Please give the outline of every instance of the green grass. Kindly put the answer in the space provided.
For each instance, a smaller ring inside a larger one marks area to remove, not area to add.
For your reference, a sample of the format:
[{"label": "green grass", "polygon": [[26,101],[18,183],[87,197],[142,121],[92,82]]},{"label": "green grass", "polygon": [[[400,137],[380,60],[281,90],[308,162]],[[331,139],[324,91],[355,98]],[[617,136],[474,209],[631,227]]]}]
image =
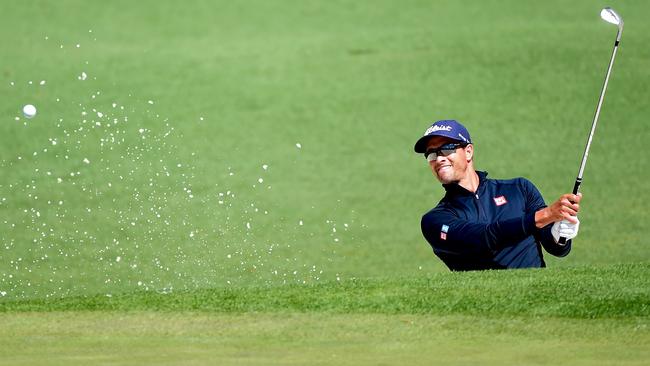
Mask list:
[{"label": "green grass", "polygon": [[569,319],[513,317],[499,319],[449,315],[433,317],[420,315],[350,314],[261,313],[243,314],[132,312],[83,312],[0,314],[4,326],[0,332],[0,341],[8,350],[0,361],[4,365],[131,365],[135,364],[196,365],[217,363],[228,365],[378,365],[401,364],[428,365],[432,364],[461,365],[475,364],[496,365],[640,365],[647,363],[648,324],[632,320],[608,319],[582,320]]},{"label": "green grass", "polygon": [[[548,201],[571,189],[616,31],[597,17],[602,3],[596,0],[531,2],[511,1],[269,1],[109,2],[68,0],[52,2],[34,0],[4,5],[0,17],[0,310],[4,327],[0,347],[12,351],[2,363],[136,363],[202,364],[218,358],[226,363],[419,364],[437,358],[441,363],[570,364],[640,364],[647,358],[640,341],[647,343],[647,264],[650,260],[647,157],[642,148],[648,136],[650,66],[648,4],[640,1],[608,2],[624,17],[626,27],[582,185],[581,231],[568,258],[545,257],[550,270],[449,274],[419,233],[419,216],[435,205],[443,192],[411,145],[433,119],[456,118],[466,123],[476,144],[477,167],[498,178],[525,176],[535,183]],[[39,115],[28,121],[19,112],[24,104],[35,103]]]},{"label": "green grass", "polygon": [[[110,2],[87,5],[69,0],[60,6],[38,2],[3,9],[1,90],[3,94],[0,201],[1,249],[0,286],[11,298],[89,294],[140,289],[191,289],[225,285],[304,283],[386,275],[420,276],[446,270],[419,233],[419,216],[435,205],[443,191],[411,146],[432,119],[454,117],[466,122],[476,142],[477,165],[495,177],[526,176],[538,186],[548,201],[571,189],[610,51],[614,29],[598,19],[599,3],[588,1],[567,4],[437,3],[414,1],[407,4],[330,2],[216,4],[198,1],[190,4]],[[647,96],[647,35],[642,3],[613,3],[626,18],[627,26],[585,175],[581,233],[572,254],[563,260],[548,257],[550,267],[629,262],[650,259],[648,222],[645,157],[634,148],[645,140],[647,104],[635,102]],[[40,114],[32,120],[19,119],[21,105],[34,102]],[[613,153],[625,173],[607,168]],[[24,22],[29,12],[35,21]]]},{"label": "green grass", "polygon": [[224,364],[315,364],[324,365],[393,364],[430,364],[433,359],[442,364],[461,365],[469,363],[509,365],[529,364],[606,365],[642,365],[648,358],[650,293],[646,280],[650,271],[648,263],[599,267],[581,267],[554,271],[532,270],[437,274],[431,277],[355,281],[336,283],[199,290],[165,294],[143,293],[7,302],[0,304],[0,319],[5,325],[0,332],[0,343],[8,349],[0,364],[131,364],[136,363],[203,364],[215,359]]},{"label": "green grass", "polygon": [[586,318],[642,318],[646,322],[650,306],[650,290],[646,285],[650,267],[647,263],[599,267],[580,267],[555,271],[542,270],[496,271],[469,273],[444,273],[422,278],[405,278],[361,279],[312,285],[301,285],[232,287],[165,293],[147,292],[15,301],[0,303],[0,311],[8,312],[53,311],[114,311],[151,310],[180,312],[195,311],[236,313],[257,312],[305,312],[358,313],[466,315],[485,316],[512,316]]}]

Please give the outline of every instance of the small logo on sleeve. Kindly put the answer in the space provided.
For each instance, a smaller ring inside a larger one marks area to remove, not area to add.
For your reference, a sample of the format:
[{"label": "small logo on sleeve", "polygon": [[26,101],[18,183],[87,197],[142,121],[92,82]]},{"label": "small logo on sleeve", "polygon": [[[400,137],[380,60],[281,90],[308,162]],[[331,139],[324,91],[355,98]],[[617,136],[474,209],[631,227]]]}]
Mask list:
[{"label": "small logo on sleeve", "polygon": [[494,197],[494,201],[497,206],[501,206],[507,203],[505,196],[500,196],[498,197]]},{"label": "small logo on sleeve", "polygon": [[447,225],[442,225],[441,232],[440,231],[440,236],[441,240],[446,240],[447,238],[447,233],[449,229],[449,226]]}]

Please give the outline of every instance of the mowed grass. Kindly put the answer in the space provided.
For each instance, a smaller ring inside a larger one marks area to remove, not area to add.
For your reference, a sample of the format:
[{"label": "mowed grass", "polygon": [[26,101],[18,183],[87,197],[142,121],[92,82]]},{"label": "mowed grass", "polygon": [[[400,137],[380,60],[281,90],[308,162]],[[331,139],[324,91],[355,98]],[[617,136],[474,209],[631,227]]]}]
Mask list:
[{"label": "mowed grass", "polygon": [[[443,192],[422,158],[412,152],[412,144],[433,119],[455,117],[467,124],[477,145],[477,167],[498,178],[525,176],[534,182],[549,201],[571,189],[616,31],[597,17],[601,4],[593,1],[552,4],[414,1],[404,4],[385,2],[250,2],[239,4],[198,1],[186,4],[138,2],[85,3],[70,1],[57,5],[39,1],[7,7],[2,16],[2,124],[0,208],[2,290],[14,298],[118,292],[139,289],[188,289],[226,285],[307,283],[357,277],[381,277],[390,274],[420,276],[446,270],[419,233],[420,216],[436,204]],[[627,24],[585,176],[581,233],[570,256],[561,260],[547,258],[551,267],[650,260],[647,200],[647,157],[635,148],[649,136],[646,127],[648,66],[646,21],[634,18],[645,11],[645,3],[616,3]],[[25,103],[36,103],[40,113],[30,121],[20,116],[20,109]],[[611,165],[612,152],[619,164]]]},{"label": "mowed grass", "polygon": [[24,313],[17,315],[0,315],[5,326],[0,333],[3,346],[8,350],[0,361],[1,365],[129,365],[142,364],[187,365],[221,364],[226,365],[391,365],[429,365],[433,364],[456,365],[476,364],[491,365],[642,365],[647,363],[649,335],[646,322],[624,319],[603,319],[585,320],[523,317],[491,318],[451,315],[429,316],[418,315],[265,313],[242,314],[134,312],[102,312],[85,312]]},{"label": "mowed grass", "polygon": [[147,292],[142,291],[130,294],[105,294],[89,296],[7,301],[0,304],[0,311],[11,312],[87,310],[110,311],[151,310],[168,311],[195,311],[236,313],[257,312],[297,312],[423,314],[459,314],[493,316],[513,316],[585,318],[646,318],[650,309],[650,289],[647,285],[647,276],[650,266],[645,263],[599,267],[580,267],[553,271],[543,270],[489,271],[469,273],[443,273],[421,278],[360,279],[311,285],[300,285],[231,287],[167,293]]},{"label": "mowed grass", "polygon": [[[546,256],[549,270],[449,274],[419,233],[419,218],[444,194],[421,157],[412,152],[412,144],[432,120],[455,117],[467,125],[475,142],[477,167],[500,179],[524,175],[535,183],[548,201],[571,189],[616,31],[598,18],[601,2],[439,1],[281,1],[219,2],[197,0],[180,3],[147,1],[131,2],[31,1],[5,5],[0,16],[0,139],[0,273],[1,345],[4,364],[308,364],[631,364],[643,364],[647,359],[649,228],[648,155],[639,150],[648,138],[650,65],[648,3],[619,1],[607,3],[623,15],[626,26],[585,175],[580,234],[570,255],[562,260]],[[40,113],[27,121],[19,110],[31,102]]]},{"label": "mowed grass", "polygon": [[323,365],[394,364],[439,364],[462,365],[470,363],[509,365],[531,364],[604,365],[643,365],[648,358],[650,291],[647,285],[648,263],[558,270],[531,270],[472,273],[446,273],[418,279],[357,280],[345,283],[203,290],[169,294],[137,293],[111,297],[101,296],[6,302],[0,307],[0,317],[5,325],[0,332],[0,342],[7,348],[0,364],[136,364],[143,363],[182,364],[205,364],[217,360],[221,364],[316,364]]}]

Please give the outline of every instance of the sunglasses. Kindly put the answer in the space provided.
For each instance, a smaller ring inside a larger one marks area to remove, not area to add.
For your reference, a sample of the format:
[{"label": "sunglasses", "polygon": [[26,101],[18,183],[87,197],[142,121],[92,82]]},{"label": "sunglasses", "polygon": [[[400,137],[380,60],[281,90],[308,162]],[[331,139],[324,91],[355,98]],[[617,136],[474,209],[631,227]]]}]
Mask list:
[{"label": "sunglasses", "polygon": [[424,154],[425,158],[429,161],[433,161],[439,156],[448,156],[456,152],[456,148],[468,146],[467,144],[459,143],[449,143],[434,149],[428,149]]}]

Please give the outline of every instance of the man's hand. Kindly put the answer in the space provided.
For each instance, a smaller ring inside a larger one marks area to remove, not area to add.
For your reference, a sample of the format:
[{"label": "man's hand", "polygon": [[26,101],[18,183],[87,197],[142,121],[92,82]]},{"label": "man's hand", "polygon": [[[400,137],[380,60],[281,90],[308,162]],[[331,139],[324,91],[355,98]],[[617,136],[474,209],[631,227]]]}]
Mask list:
[{"label": "man's hand", "polygon": [[558,243],[560,237],[564,237],[568,240],[572,239],[576,237],[578,233],[580,221],[575,216],[577,223],[572,223],[566,220],[563,220],[559,222],[555,222],[551,229],[552,236],[554,237],[556,243]]},{"label": "man's hand", "polygon": [[576,224],[579,222],[576,216],[579,210],[579,203],[583,195],[579,192],[577,195],[571,194],[564,194],[556,201],[549,206],[536,212],[535,217],[535,223],[538,228],[541,228],[549,224],[558,222],[565,220],[572,224]]}]

